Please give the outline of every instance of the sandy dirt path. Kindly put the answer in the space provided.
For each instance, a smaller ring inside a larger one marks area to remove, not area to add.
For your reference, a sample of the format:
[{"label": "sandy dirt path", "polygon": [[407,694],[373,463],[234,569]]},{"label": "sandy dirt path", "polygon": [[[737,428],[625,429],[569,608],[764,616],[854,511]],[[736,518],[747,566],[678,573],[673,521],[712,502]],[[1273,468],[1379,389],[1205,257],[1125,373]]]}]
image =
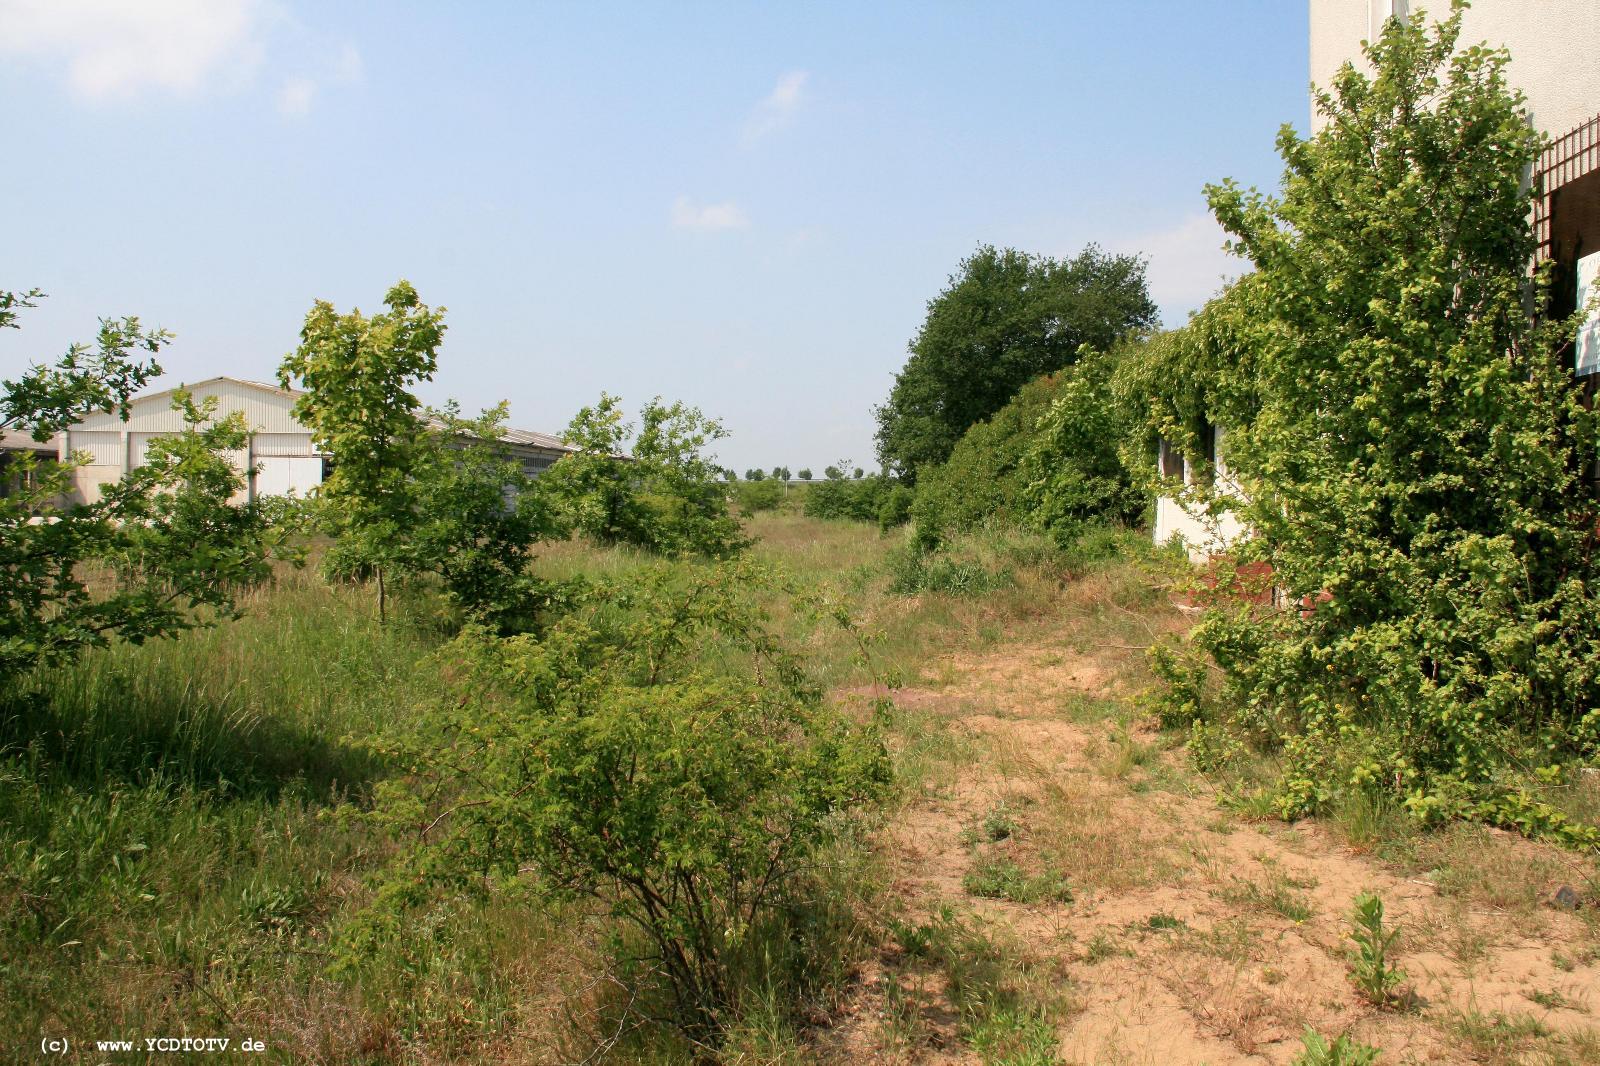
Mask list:
[{"label": "sandy dirt path", "polygon": [[[1551,902],[1563,856],[1500,832],[1480,835],[1527,885],[1496,906],[1492,891],[1452,887],[1357,851],[1317,823],[1248,822],[1223,808],[1209,787],[1133,709],[1142,658],[1130,647],[1084,645],[1080,627],[946,657],[895,700],[920,725],[902,745],[923,748],[923,788],[896,814],[884,840],[898,929],[950,915],[1009,950],[1031,995],[1050,1004],[1060,1060],[1077,1063],[1286,1063],[1299,1054],[1306,1026],[1332,1037],[1344,1032],[1383,1051],[1381,1062],[1600,1062],[1600,983],[1596,923]],[[823,1044],[843,1060],[920,1062],[1007,1061],[1003,1054],[978,1050],[949,976],[894,941],[868,967]],[[1405,1009],[1377,1009],[1362,999],[1346,976],[1352,899],[1362,891],[1378,892],[1402,933],[1397,957],[1414,998]],[[1008,900],[981,880],[996,870],[1029,878]]]}]

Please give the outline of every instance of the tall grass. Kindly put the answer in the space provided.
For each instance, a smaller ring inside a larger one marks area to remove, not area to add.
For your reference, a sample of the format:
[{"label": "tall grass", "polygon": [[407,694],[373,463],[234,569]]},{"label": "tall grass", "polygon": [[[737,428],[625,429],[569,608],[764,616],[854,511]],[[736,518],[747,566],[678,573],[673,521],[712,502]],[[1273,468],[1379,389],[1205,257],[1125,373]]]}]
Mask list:
[{"label": "tall grass", "polygon": [[72,666],[39,674],[0,699],[0,1046],[36,1046],[41,1035],[117,1037],[132,1029],[156,1036],[211,1025],[220,1035],[293,970],[311,980],[317,939],[382,844],[318,816],[338,798],[364,790],[383,769],[344,740],[399,714],[428,686],[429,639],[406,627],[378,628],[364,596],[330,590],[309,574],[290,574],[275,588],[251,598],[244,618],[143,646],[121,644],[91,653]]},{"label": "tall grass", "polygon": [[[443,636],[423,609],[380,627],[368,590],[328,587],[309,569],[291,572],[245,601],[243,617],[164,641],[104,648],[0,696],[0,1048],[37,1047],[41,1036],[67,1036],[89,1061],[86,1039],[182,1034],[260,1037],[278,1059],[321,1062],[380,1062],[444,1057],[522,1059],[584,1057],[615,1028],[617,992],[598,973],[612,928],[599,912],[544,913],[503,902],[484,909],[448,901],[387,943],[358,971],[332,972],[329,946],[347,916],[367,901],[366,874],[385,862],[393,843],[332,814],[393,772],[353,741],[396,721],[434,693]],[[861,523],[819,521],[780,511],[752,516],[753,554],[788,574],[792,587],[843,601],[869,635],[870,662],[861,661],[859,638],[776,596],[768,604],[773,625],[806,656],[819,683],[847,690],[894,672],[912,678],[940,653],[1070,610],[1104,607],[1120,622],[1139,584],[1086,572],[1033,535],[996,531],[977,535],[959,547],[986,567],[1005,568],[1007,581],[981,596],[939,590],[893,595],[891,563],[906,537]],[[818,909],[790,917],[744,968],[732,1054],[776,1061],[800,1046],[804,1011],[825,1014],[873,938],[875,871],[868,841],[858,839],[817,872]],[[573,542],[544,546],[534,569],[549,579],[624,575],[651,560],[630,548],[599,549]],[[638,1030],[619,1038],[617,1056],[684,1061],[686,1054]],[[902,759],[915,764],[919,745],[907,742]]]}]

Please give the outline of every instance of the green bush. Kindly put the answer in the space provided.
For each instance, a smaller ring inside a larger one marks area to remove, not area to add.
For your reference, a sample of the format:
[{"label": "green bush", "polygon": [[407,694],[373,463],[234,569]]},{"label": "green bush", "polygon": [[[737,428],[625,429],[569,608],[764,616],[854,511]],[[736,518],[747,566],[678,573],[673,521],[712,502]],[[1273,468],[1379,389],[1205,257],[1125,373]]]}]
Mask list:
[{"label": "green bush", "polygon": [[1113,380],[1120,363],[1139,360],[1143,353],[1143,342],[1126,344],[1111,354],[1085,351],[1074,365],[1063,372],[1054,399],[1038,421],[1021,465],[1022,496],[1030,521],[1051,534],[1059,543],[1071,543],[1093,525],[1136,522],[1146,505],[1146,495],[1125,463],[1123,446],[1133,422],[1114,394]]},{"label": "green bush", "polygon": [[1004,566],[989,567],[981,560],[967,553],[944,549],[930,549],[914,538],[891,554],[889,561],[890,591],[904,596],[927,592],[957,596],[977,596],[1010,585],[1013,579],[1010,569]]},{"label": "green bush", "polygon": [[878,523],[881,530],[885,531],[904,524],[910,520],[914,497],[913,490],[902,484],[897,483],[883,496],[878,515]]},{"label": "green bush", "polygon": [[753,514],[776,510],[783,504],[785,497],[784,484],[776,481],[765,480],[761,481],[748,481],[734,485],[733,496],[740,510],[745,514]]},{"label": "green bush", "polygon": [[504,900],[592,901],[608,909],[629,932],[618,941],[620,973],[651,995],[646,975],[654,972],[665,985],[665,1011],[677,1027],[696,1041],[714,1041],[735,997],[732,969],[773,923],[803,907],[799,885],[823,848],[849,830],[863,808],[884,795],[890,764],[876,729],[856,725],[827,704],[790,655],[769,635],[751,591],[774,591],[767,574],[749,565],[715,567],[653,565],[613,585],[596,585],[539,640],[467,630],[441,657],[453,676],[453,692],[374,745],[408,772],[380,787],[373,817],[413,844],[380,896],[384,902],[354,929],[345,951],[351,960],[403,933],[407,908],[463,891]]},{"label": "green bush", "polygon": [[873,523],[878,523],[886,501],[896,484],[894,480],[882,475],[852,479],[844,477],[841,468],[830,467],[833,476],[807,486],[803,507],[805,514],[811,517],[836,520],[843,519]]},{"label": "green bush", "polygon": [[[578,450],[560,459],[540,478],[542,489],[566,526],[600,544],[626,543],[668,555],[731,556],[747,546],[736,518],[729,512],[727,489],[719,480],[720,468],[703,453],[706,446],[727,435],[721,424],[695,408],[653,400],[642,407],[639,428],[625,422],[619,399],[604,394],[597,405],[579,410],[564,436]],[[746,479],[760,482],[760,471],[749,471]],[[623,455],[631,437],[631,454]]]},{"label": "green bush", "polygon": [[1534,247],[1525,175],[1542,148],[1519,96],[1506,86],[1504,51],[1456,48],[1461,9],[1437,27],[1392,21],[1369,53],[1376,77],[1347,66],[1316,102],[1326,120],[1314,137],[1279,136],[1286,167],[1281,194],[1272,198],[1227,184],[1209,190],[1214,211],[1256,266],[1170,342],[1166,391],[1151,396],[1152,430],[1187,445],[1201,414],[1226,427],[1225,458],[1242,492],[1218,481],[1210,496],[1238,510],[1256,535],[1238,555],[1268,564],[1290,610],[1212,610],[1192,635],[1195,649],[1221,667],[1224,690],[1191,711],[1276,754],[1284,769],[1273,796],[1282,815],[1313,813],[1361,794],[1402,805],[1420,822],[1472,817],[1585,845],[1600,844],[1600,829],[1571,823],[1529,791],[1525,770],[1600,756],[1600,563],[1591,480],[1600,433],[1571,370],[1572,321],[1529,321],[1527,299],[1544,299],[1546,274],[1527,280]]},{"label": "green bush", "polygon": [[951,534],[970,531],[989,521],[1019,523],[1024,520],[1023,492],[1026,482],[1022,467],[1024,457],[1034,445],[1038,422],[1048,412],[1059,393],[1065,374],[1057,373],[1038,378],[1025,385],[1012,400],[991,417],[970,427],[956,444],[946,462],[920,470],[911,515],[923,537],[931,541]]}]

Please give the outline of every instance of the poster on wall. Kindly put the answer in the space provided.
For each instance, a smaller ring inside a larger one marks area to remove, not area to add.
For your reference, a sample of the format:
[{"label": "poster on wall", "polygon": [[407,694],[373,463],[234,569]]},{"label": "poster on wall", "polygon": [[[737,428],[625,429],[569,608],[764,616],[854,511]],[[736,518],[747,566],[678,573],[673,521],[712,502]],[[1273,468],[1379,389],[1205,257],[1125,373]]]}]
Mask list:
[{"label": "poster on wall", "polygon": [[1577,266],[1577,306],[1580,311],[1589,307],[1588,313],[1578,331],[1576,347],[1576,372],[1580,375],[1600,373],[1600,305],[1592,306],[1600,296],[1600,251],[1579,259]]}]

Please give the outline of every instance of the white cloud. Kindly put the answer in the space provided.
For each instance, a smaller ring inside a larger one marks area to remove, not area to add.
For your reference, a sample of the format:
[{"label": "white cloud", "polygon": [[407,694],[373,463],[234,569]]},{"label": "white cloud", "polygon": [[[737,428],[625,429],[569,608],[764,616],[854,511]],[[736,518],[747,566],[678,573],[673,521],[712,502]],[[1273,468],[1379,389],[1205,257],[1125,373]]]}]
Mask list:
[{"label": "white cloud", "polygon": [[355,46],[347,43],[341,49],[333,67],[333,77],[338,81],[346,83],[360,83],[364,77],[364,62],[361,54]]},{"label": "white cloud", "polygon": [[277,94],[277,106],[280,113],[288,117],[300,117],[309,113],[317,88],[316,84],[312,79],[304,77],[290,77],[284,83]]},{"label": "white cloud", "polygon": [[711,231],[746,228],[750,223],[743,209],[731,202],[696,206],[685,197],[679,197],[673,204],[671,215],[672,225],[678,228],[706,230]]},{"label": "white cloud", "polygon": [[1147,280],[1151,296],[1161,310],[1164,323],[1169,327],[1182,326],[1189,312],[1198,309],[1228,281],[1250,270],[1250,263],[1224,250],[1228,236],[1209,213],[1201,211],[1185,217],[1173,226],[1117,240],[1109,245],[1110,250],[1124,253],[1137,252],[1148,256]]},{"label": "white cloud", "polygon": [[0,52],[46,61],[65,60],[71,90],[84,99],[99,100],[155,88],[182,95],[193,95],[215,76],[245,77],[260,61],[262,29],[276,10],[262,0],[0,0]]},{"label": "white cloud", "polygon": [[755,139],[772,132],[786,124],[803,102],[804,90],[810,74],[803,70],[795,70],[781,75],[772,91],[758,104],[746,124],[745,131],[747,139]]}]

